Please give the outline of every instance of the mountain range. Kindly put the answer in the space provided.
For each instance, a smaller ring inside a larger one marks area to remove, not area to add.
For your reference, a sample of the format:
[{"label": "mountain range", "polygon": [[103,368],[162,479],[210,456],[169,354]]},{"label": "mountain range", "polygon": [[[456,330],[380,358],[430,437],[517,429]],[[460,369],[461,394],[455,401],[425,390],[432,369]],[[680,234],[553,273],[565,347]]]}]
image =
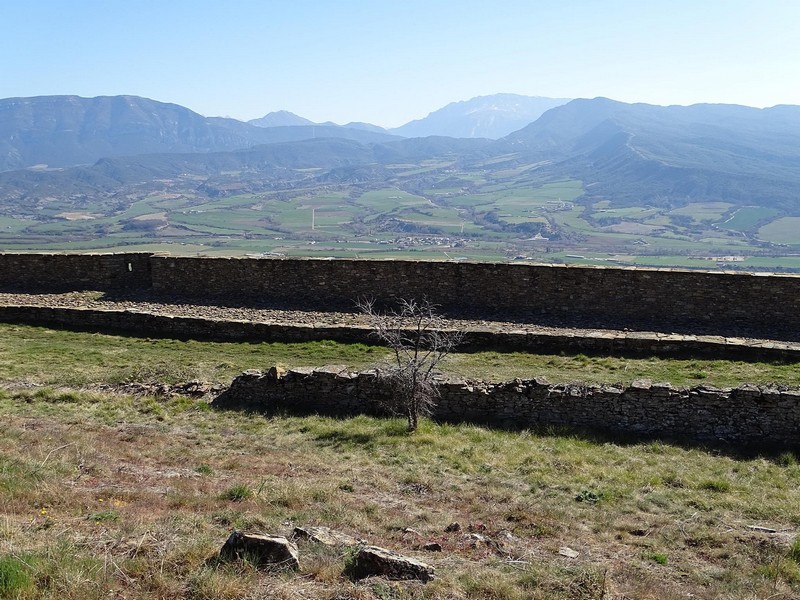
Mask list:
[{"label": "mountain range", "polygon": [[651,204],[681,204],[692,198],[749,202],[795,212],[800,211],[800,197],[797,186],[800,181],[800,106],[777,106],[765,109],[719,104],[700,104],[689,106],[656,106],[645,104],[628,104],[603,98],[579,99],[547,112],[538,120],[501,140],[499,146],[532,159],[554,161],[557,171],[579,178],[592,187],[590,194],[612,198],[618,204],[635,204],[644,200]]},{"label": "mountain range", "polygon": [[307,123],[284,126],[260,127],[229,118],[205,117],[184,107],[134,96],[82,98],[77,96],[45,96],[28,98],[10,98],[0,100],[0,171],[38,166],[61,167],[92,163],[106,157],[160,153],[196,153],[237,150],[260,144],[293,141],[318,137],[339,137],[368,143],[396,139],[387,133],[342,127],[331,124],[318,125]]},{"label": "mountain range", "polygon": [[[784,106],[762,109],[731,105],[660,106],[622,103],[604,98],[574,100],[551,108],[529,124],[497,140],[434,136],[404,139],[366,124],[310,124],[290,113],[272,113],[259,120],[262,126],[229,119],[203,117],[183,107],[130,96],[83,99],[74,96],[0,99],[0,169],[0,199],[40,197],[45,194],[90,194],[128,183],[190,175],[208,179],[231,171],[254,188],[289,176],[292,169],[318,169],[316,177],[381,185],[391,178],[391,164],[419,164],[444,157],[463,172],[519,169],[518,179],[568,178],[582,180],[587,202],[593,198],[607,199],[618,205],[680,205],[703,199],[770,206],[788,214],[800,214],[800,106]],[[431,123],[468,106],[470,116],[482,113],[476,107],[499,106],[518,97],[502,95],[475,99],[476,103],[456,103],[430,115]],[[19,170],[45,163],[49,168]],[[49,169],[82,164],[54,172]]]},{"label": "mountain range", "polygon": [[[526,126],[536,120],[547,110],[567,103],[570,99],[560,99],[509,94],[497,94],[476,97],[469,100],[451,103],[431,113],[422,119],[414,120],[399,127],[387,129],[367,123],[355,122],[346,124],[342,127],[365,129],[371,131],[388,133],[404,137],[417,137],[440,136],[463,138],[479,138],[498,139]],[[249,124],[262,127],[317,125],[336,126],[332,122],[316,123],[288,111],[278,111],[269,113],[261,118],[248,121]]]}]

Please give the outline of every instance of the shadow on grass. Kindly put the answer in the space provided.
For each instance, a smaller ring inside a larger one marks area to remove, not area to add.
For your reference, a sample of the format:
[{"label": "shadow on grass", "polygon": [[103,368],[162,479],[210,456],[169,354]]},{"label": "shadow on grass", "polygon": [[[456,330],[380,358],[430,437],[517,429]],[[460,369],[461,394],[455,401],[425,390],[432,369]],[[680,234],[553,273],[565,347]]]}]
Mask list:
[{"label": "shadow on grass", "polygon": [[[443,427],[461,428],[481,427],[487,429],[535,436],[572,438],[594,445],[614,444],[622,447],[658,443],[689,450],[698,450],[708,453],[743,460],[762,458],[783,466],[800,463],[800,441],[794,444],[778,444],[767,440],[745,443],[731,443],[724,440],[695,439],[681,435],[647,434],[586,428],[567,425],[543,424],[539,425],[499,423],[494,422],[443,420],[429,419],[435,428]],[[381,439],[411,437],[417,434],[408,432],[405,421],[396,417],[366,413],[326,413],[298,408],[279,407],[265,408],[250,404],[241,407],[227,403],[221,406],[214,401],[211,406],[217,410],[243,412],[257,418],[273,419],[317,416],[329,419],[323,429],[307,428],[302,432],[311,434],[317,442],[337,447],[357,445],[371,447],[379,443]],[[366,418],[382,422],[380,428],[366,422]]]}]

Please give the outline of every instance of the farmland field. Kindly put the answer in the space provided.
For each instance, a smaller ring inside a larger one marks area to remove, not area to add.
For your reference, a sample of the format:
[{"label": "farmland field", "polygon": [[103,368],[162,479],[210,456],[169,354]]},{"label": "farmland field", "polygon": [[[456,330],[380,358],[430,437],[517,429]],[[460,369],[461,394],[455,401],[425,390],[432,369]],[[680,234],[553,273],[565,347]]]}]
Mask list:
[{"label": "farmland field", "polygon": [[767,221],[781,213],[778,210],[764,207],[743,207],[734,211],[731,217],[719,224],[720,227],[739,231],[750,231],[758,224]]},{"label": "farmland field", "polygon": [[681,215],[685,215],[691,217],[695,222],[714,221],[721,219],[723,216],[733,205],[728,203],[720,202],[707,202],[705,203],[691,203],[683,207],[673,210],[668,214]]},{"label": "farmland field", "polygon": [[[76,206],[74,200],[55,198],[29,213],[0,215],[0,247],[6,250],[145,250],[198,255],[282,254],[292,256],[410,258],[424,260],[520,260],[605,264],[616,255],[630,257],[625,263],[703,268],[797,269],[797,260],[778,248],[768,248],[740,234],[778,215],[773,209],[734,206],[724,202],[696,202],[672,209],[644,204],[619,206],[611,199],[590,198],[581,180],[548,179],[540,175],[540,163],[516,164],[514,155],[493,158],[464,171],[452,159],[388,165],[386,181],[358,183],[316,180],[319,169],[296,169],[286,176],[286,181],[259,191],[246,191],[239,174],[227,173],[206,193],[196,177],[165,182],[161,191],[131,189],[122,200],[84,199]],[[800,240],[793,216],[761,227],[762,240],[784,244]],[[746,259],[733,266],[696,258],[741,254]]]},{"label": "farmland field", "polygon": [[796,245],[800,245],[800,217],[785,217],[776,220],[760,228],[758,232],[759,238],[774,243]]}]

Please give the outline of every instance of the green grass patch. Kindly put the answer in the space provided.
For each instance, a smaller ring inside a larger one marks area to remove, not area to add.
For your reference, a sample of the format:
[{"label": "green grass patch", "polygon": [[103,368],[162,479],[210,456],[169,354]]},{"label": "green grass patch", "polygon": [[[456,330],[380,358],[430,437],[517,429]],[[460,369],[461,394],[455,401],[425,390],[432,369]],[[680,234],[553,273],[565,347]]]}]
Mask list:
[{"label": "green grass patch", "polygon": [[222,497],[227,500],[235,502],[240,502],[252,498],[254,494],[253,490],[246,484],[238,483],[240,484],[235,484],[223,492]]},{"label": "green grass patch", "polygon": [[23,593],[27,591],[32,587],[33,581],[30,575],[30,569],[28,564],[22,559],[12,555],[0,555],[0,597],[9,599],[21,597]]},{"label": "green grass patch", "polygon": [[[377,346],[322,341],[292,344],[274,343],[222,343],[143,338],[53,330],[47,328],[0,324],[0,381],[27,381],[51,387],[25,391],[25,395],[32,400],[61,404],[74,401],[74,392],[57,390],[59,385],[80,385],[131,381],[177,383],[193,379],[225,382],[247,369],[266,369],[276,364],[293,367],[339,364],[357,370],[374,365],[387,356],[387,349]],[[791,362],[752,362],[719,360],[609,357],[578,355],[548,355],[488,351],[476,353],[455,353],[443,365],[445,372],[453,376],[498,381],[519,378],[545,377],[554,383],[581,381],[589,383],[625,384],[640,378],[669,382],[678,386],[705,384],[729,388],[748,382],[800,386],[800,370]]]}]

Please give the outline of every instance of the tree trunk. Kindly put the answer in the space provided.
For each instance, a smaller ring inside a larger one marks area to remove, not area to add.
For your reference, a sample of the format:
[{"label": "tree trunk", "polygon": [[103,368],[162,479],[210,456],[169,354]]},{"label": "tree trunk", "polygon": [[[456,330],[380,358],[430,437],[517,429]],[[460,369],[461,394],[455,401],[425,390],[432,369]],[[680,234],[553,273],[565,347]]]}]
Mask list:
[{"label": "tree trunk", "polygon": [[417,430],[418,424],[418,416],[415,410],[411,409],[408,412],[408,431],[413,432]]}]

